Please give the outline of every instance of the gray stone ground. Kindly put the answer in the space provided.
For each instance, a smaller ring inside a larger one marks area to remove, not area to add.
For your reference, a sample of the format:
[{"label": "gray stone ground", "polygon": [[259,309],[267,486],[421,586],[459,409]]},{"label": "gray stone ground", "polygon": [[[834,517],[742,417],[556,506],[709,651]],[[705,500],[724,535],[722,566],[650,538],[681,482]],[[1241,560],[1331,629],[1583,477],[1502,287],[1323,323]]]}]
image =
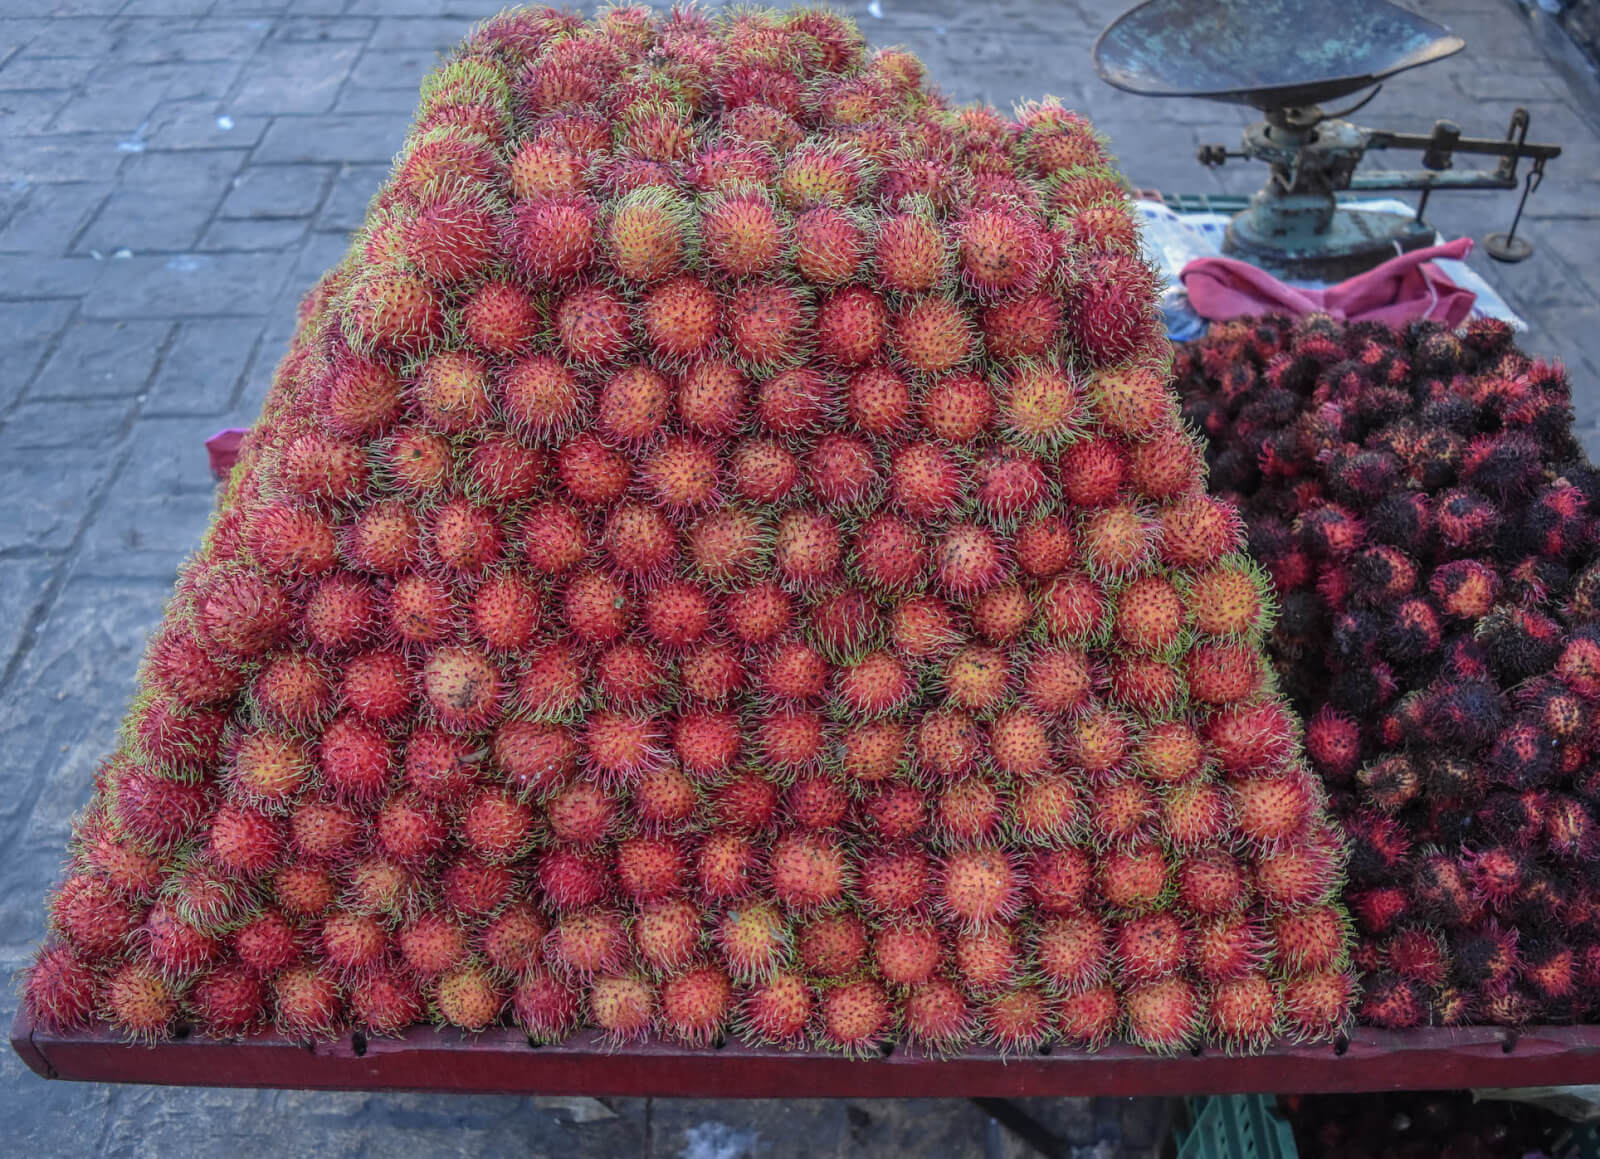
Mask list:
[{"label": "gray stone ground", "polygon": [[[0,973],[20,967],[41,932],[41,903],[97,759],[111,746],[146,633],[157,621],[178,560],[197,542],[213,499],[201,440],[220,426],[249,424],[291,330],[295,301],[338,258],[404,134],[421,75],[495,0],[0,0]],[[569,1153],[735,1159],[745,1155],[975,1155],[996,1144],[985,1116],[965,1102],[731,1102],[615,1100],[614,1117],[585,1123],[525,1099],[234,1092],[43,1084],[8,1053],[0,1058],[0,1113],[10,1153],[131,1155],[277,1151],[286,1155]],[[1395,80],[1362,115],[1366,122],[1424,131],[1436,116],[1453,116],[1468,133],[1498,135],[1516,102],[1531,108],[1535,136],[1565,145],[1525,227],[1540,254],[1522,267],[1482,267],[1533,325],[1528,345],[1568,361],[1591,449],[1600,448],[1600,228],[1600,127],[1546,61],[1511,0],[1430,0],[1418,6],[1455,27],[1471,44],[1465,55]],[[1098,83],[1088,59],[1093,37],[1121,6],[1113,0],[882,0],[882,18],[848,3],[874,43],[911,46],[953,97],[1002,103],[1054,92],[1107,130],[1135,183],[1170,191],[1249,191],[1263,179],[1258,168],[1204,172],[1191,159],[1201,141],[1235,142],[1244,114],[1223,105],[1134,99]],[[1066,1100],[1039,1106],[1080,1156],[1140,1153],[1153,1142],[1154,1101]],[[1450,234],[1504,227],[1512,204],[1498,195],[1436,196],[1433,219]],[[0,1017],[9,1023],[15,999],[3,993]]]}]

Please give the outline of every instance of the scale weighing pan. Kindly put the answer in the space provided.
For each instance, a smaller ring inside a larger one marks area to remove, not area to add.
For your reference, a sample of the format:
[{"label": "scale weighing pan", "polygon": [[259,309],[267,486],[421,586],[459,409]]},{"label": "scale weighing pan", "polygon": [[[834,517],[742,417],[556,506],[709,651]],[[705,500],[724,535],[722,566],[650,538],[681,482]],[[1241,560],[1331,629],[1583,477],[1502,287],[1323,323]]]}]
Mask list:
[{"label": "scale weighing pan", "polygon": [[1138,95],[1199,98],[1253,106],[1262,110],[1305,107],[1365,89],[1392,75],[1456,54],[1466,43],[1440,25],[1383,0],[1147,0],[1117,18],[1096,40],[1092,55],[1099,75],[1113,86]]}]

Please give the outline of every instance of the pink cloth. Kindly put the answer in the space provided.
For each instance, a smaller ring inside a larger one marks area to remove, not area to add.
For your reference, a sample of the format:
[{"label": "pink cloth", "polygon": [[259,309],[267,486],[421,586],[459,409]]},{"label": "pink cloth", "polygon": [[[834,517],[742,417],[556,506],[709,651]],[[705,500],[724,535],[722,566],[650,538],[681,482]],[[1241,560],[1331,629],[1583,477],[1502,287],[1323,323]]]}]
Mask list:
[{"label": "pink cloth", "polygon": [[248,428],[226,428],[206,439],[205,444],[209,457],[210,469],[217,478],[222,479],[227,477],[237,460],[242,440],[248,432]]},{"label": "pink cloth", "polygon": [[1179,274],[1193,309],[1201,316],[1212,321],[1273,313],[1302,314],[1320,312],[1348,321],[1375,321],[1398,326],[1417,319],[1432,319],[1454,328],[1469,316],[1477,295],[1453,282],[1429,260],[1433,258],[1464,259],[1474,244],[1466,237],[1441,245],[1412,251],[1389,260],[1371,270],[1324,289],[1305,289],[1288,286],[1266,271],[1242,261],[1226,258],[1198,258],[1187,263]]}]

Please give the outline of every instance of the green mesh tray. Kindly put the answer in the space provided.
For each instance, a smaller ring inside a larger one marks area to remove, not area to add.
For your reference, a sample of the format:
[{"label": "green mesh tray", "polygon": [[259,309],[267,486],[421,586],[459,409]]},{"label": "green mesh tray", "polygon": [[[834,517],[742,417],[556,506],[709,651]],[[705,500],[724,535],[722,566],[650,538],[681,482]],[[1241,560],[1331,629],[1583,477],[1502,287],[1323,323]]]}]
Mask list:
[{"label": "green mesh tray", "polygon": [[1203,1096],[1187,1099],[1188,1125],[1177,1132],[1177,1159],[1297,1159],[1298,1153],[1290,1125],[1280,1116],[1274,1095]]}]

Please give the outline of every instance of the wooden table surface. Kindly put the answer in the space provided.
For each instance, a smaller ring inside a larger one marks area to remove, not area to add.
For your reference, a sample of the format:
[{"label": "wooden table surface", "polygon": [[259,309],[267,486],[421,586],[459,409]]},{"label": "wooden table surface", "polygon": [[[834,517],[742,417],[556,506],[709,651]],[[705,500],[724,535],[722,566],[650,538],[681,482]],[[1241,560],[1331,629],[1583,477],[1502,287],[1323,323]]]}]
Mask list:
[{"label": "wooden table surface", "polygon": [[127,1043],[103,1028],[68,1034],[46,1033],[19,1011],[12,1028],[12,1047],[34,1072],[48,1078],[79,1081],[227,1087],[704,1097],[989,1097],[1339,1092],[1600,1083],[1600,1026],[1435,1029],[1389,1032],[1362,1029],[1340,1044],[1280,1044],[1256,1055],[1229,1055],[1208,1050],[1165,1058],[1123,1045],[1092,1053],[1067,1049],[1005,1058],[987,1049],[934,1059],[901,1048],[865,1062],[817,1052],[776,1050],[731,1043],[719,1049],[691,1049],[654,1040],[612,1049],[591,1034],[580,1034],[559,1045],[534,1047],[516,1031],[494,1030],[477,1036],[419,1027],[394,1040],[347,1035],[329,1042],[301,1043],[266,1034],[226,1042],[192,1037],[148,1045]]}]

